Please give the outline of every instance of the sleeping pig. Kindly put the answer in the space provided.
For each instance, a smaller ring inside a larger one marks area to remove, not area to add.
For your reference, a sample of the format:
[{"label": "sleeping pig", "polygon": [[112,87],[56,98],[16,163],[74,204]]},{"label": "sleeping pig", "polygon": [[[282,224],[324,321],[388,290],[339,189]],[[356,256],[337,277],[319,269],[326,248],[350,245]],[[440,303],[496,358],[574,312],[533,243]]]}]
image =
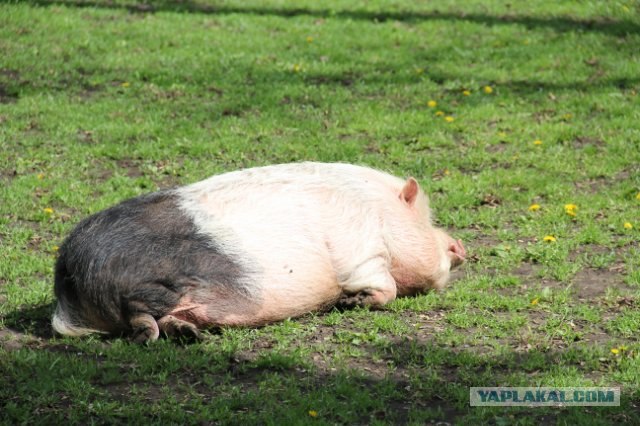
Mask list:
[{"label": "sleeping pig", "polygon": [[431,288],[442,289],[449,277],[450,269],[461,264],[466,256],[463,245],[432,225],[428,201],[414,178],[403,180],[373,169],[345,164],[296,163],[248,169],[219,175],[178,189],[166,190],[130,199],[87,218],[78,224],[60,248],[55,271],[55,295],[58,303],[53,319],[53,329],[64,335],[81,335],[94,332],[129,335],[134,341],[143,342],[157,339],[161,333],[171,336],[200,337],[198,330],[218,326],[257,326],[327,308],[336,304],[381,306],[399,296],[416,294]]}]

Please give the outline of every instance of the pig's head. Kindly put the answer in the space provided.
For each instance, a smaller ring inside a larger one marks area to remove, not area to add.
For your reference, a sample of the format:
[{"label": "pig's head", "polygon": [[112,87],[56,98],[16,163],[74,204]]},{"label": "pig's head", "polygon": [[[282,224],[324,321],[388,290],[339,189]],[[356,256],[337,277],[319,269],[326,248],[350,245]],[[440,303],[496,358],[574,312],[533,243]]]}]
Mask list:
[{"label": "pig's head", "polygon": [[433,227],[427,198],[414,178],[409,178],[404,184],[398,196],[401,206],[397,213],[400,217],[397,226],[391,228],[391,238],[393,242],[390,245],[392,261],[391,273],[396,282],[399,295],[408,295],[422,292],[429,289],[442,289],[449,279],[450,271],[465,262],[466,252],[461,240],[456,240],[440,229]]}]

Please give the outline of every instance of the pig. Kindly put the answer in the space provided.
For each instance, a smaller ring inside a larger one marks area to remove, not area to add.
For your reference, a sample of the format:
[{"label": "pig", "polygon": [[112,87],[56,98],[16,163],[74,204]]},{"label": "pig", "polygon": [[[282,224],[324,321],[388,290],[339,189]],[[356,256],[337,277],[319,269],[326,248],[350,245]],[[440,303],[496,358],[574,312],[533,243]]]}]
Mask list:
[{"label": "pig", "polygon": [[170,337],[201,338],[200,330],[224,326],[259,326],[337,305],[379,307],[399,297],[442,288],[449,279],[450,270],[464,262],[466,254],[462,243],[433,226],[427,197],[414,178],[401,179],[381,171],[349,164],[304,162],[252,168],[218,175],[190,185],[132,198],[82,220],[61,245],[55,268],[54,292],[58,303],[51,324],[59,334],[74,336],[96,333],[126,336],[139,343],[157,340],[161,333]]}]

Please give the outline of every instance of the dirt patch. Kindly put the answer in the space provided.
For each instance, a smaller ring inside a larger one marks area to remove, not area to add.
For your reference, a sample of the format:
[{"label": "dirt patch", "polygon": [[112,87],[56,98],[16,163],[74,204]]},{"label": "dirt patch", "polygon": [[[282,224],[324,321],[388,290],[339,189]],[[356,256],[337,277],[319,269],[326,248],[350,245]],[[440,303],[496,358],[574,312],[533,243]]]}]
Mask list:
[{"label": "dirt patch", "polygon": [[14,91],[8,88],[7,86],[0,84],[0,104],[7,104],[14,103],[18,100],[19,96],[18,96],[17,92]]},{"label": "dirt patch", "polygon": [[593,300],[604,295],[607,289],[612,287],[619,288],[628,288],[623,283],[622,276],[614,272],[604,269],[581,269],[575,276],[572,281],[573,289],[577,297],[581,302]]},{"label": "dirt patch", "polygon": [[144,176],[144,172],[141,167],[141,163],[140,160],[130,159],[129,157],[124,159],[116,160],[115,162],[120,170],[124,174],[128,177],[132,178],[136,178]]},{"label": "dirt patch", "polygon": [[569,260],[574,261],[578,260],[581,256],[591,256],[609,254],[615,250],[606,246],[595,244],[585,244],[578,247],[569,254]]},{"label": "dirt patch", "polygon": [[633,169],[632,170],[624,169],[616,174],[615,176],[599,176],[581,181],[575,183],[576,188],[582,191],[587,191],[591,193],[597,193],[602,192],[605,188],[612,187],[619,184],[621,182],[629,180],[633,176],[637,175],[638,171]]},{"label": "dirt patch", "polygon": [[28,338],[25,334],[9,329],[0,329],[0,347],[5,350],[9,351],[14,350],[19,350],[25,346],[25,337]]},{"label": "dirt patch", "polygon": [[531,282],[535,280],[538,280],[540,265],[526,262],[522,262],[518,267],[510,271],[511,274],[523,279],[523,282]]},{"label": "dirt patch", "polygon": [[[162,160],[157,160],[153,161],[134,158],[123,158],[109,161],[94,160],[91,167],[90,178],[100,183],[104,182],[112,178],[116,174],[123,175],[129,178],[134,179],[145,177],[149,178],[156,184],[158,188],[173,188],[179,186],[182,165],[180,160],[176,163],[172,163]],[[87,131],[81,131],[84,133],[78,137],[94,137],[90,134],[86,136],[83,134]]]},{"label": "dirt patch", "polygon": [[471,245],[478,247],[488,248],[492,248],[502,243],[499,239],[493,236],[489,235],[476,235],[475,238],[471,241]]},{"label": "dirt patch", "polygon": [[[10,88],[0,80],[0,104],[5,104],[14,103],[18,100],[19,96],[16,90]],[[15,81],[19,80],[20,76],[19,72],[15,70],[4,68],[0,69],[0,77],[6,81]]]},{"label": "dirt patch", "polygon": [[568,142],[567,144],[574,148],[584,148],[590,146],[594,146],[600,148],[605,146],[606,144],[604,140],[598,138],[586,136],[576,136],[573,140]]}]

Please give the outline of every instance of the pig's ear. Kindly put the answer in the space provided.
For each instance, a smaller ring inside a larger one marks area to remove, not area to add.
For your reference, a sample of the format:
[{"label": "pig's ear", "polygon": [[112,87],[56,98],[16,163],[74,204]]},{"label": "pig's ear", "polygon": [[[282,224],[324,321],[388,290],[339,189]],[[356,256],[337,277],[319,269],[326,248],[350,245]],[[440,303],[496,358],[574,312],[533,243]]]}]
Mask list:
[{"label": "pig's ear", "polygon": [[400,199],[405,202],[410,206],[414,205],[418,195],[419,189],[419,185],[417,181],[412,177],[408,178],[403,187],[399,196]]}]

